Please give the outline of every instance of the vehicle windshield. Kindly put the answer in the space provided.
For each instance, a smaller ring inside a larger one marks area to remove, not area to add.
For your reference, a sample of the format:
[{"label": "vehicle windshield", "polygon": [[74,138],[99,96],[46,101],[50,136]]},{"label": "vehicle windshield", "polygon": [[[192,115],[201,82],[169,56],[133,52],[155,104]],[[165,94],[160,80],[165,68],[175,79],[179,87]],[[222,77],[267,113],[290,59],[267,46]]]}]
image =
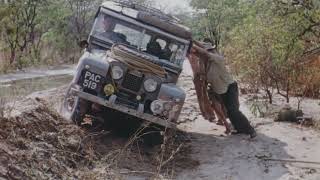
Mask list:
[{"label": "vehicle windshield", "polygon": [[181,66],[183,62],[185,53],[187,46],[181,43],[154,32],[146,30],[136,25],[115,18],[100,12],[96,19],[91,35],[92,35],[99,39],[103,40],[107,42],[118,43],[122,43],[134,47],[138,50],[149,54],[158,57],[158,58],[175,64]]}]

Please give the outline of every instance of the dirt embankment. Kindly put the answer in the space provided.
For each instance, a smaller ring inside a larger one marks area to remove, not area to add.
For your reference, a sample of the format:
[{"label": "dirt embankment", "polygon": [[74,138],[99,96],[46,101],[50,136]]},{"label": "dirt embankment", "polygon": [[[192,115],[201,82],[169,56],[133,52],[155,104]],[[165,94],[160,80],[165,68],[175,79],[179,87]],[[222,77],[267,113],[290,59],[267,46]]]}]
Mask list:
[{"label": "dirt embankment", "polygon": [[131,137],[120,137],[113,134],[102,129],[89,129],[81,128],[62,118],[55,110],[60,101],[63,92],[63,88],[32,95],[18,104],[12,112],[12,118],[0,118],[0,178],[11,179],[117,179],[121,179],[163,177],[174,177],[176,173],[183,169],[187,169],[198,164],[189,157],[190,151],[186,136],[180,133],[175,139],[172,134],[166,136],[166,142],[161,146],[149,147],[145,145],[137,138],[138,134],[135,134]]},{"label": "dirt embankment", "polygon": [[90,156],[89,148],[78,143],[84,136],[84,132],[75,126],[67,123],[55,112],[43,105],[41,105],[28,112],[24,112],[19,116],[12,118],[5,118],[1,119],[0,129],[0,163],[0,176],[11,179],[17,179],[34,178],[41,179],[52,178],[73,177],[72,170],[82,165],[90,163]]}]

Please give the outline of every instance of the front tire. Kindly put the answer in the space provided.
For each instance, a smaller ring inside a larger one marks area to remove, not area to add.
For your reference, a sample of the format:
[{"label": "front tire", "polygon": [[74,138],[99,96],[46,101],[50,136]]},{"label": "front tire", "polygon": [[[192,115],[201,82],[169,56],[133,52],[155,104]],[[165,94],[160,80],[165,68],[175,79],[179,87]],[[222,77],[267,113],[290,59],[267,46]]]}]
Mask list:
[{"label": "front tire", "polygon": [[87,100],[82,99],[78,97],[77,96],[77,100],[75,104],[75,108],[71,115],[71,120],[76,124],[80,126],[83,121],[83,119],[88,111],[90,104]]},{"label": "front tire", "polygon": [[77,87],[73,84],[71,84],[68,88],[61,106],[60,110],[60,114],[67,119],[72,121],[76,123],[77,125],[81,125],[83,119],[89,108],[90,104],[87,100],[82,99],[76,96],[71,93],[71,90]]}]

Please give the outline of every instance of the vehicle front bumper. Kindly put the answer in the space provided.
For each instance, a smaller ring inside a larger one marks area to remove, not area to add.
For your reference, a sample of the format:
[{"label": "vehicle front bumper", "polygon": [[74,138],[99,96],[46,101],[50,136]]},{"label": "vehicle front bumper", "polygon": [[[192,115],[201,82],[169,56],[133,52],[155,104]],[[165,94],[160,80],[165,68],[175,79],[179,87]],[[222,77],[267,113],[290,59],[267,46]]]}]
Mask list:
[{"label": "vehicle front bumper", "polygon": [[127,107],[119,105],[115,103],[116,97],[117,99],[116,95],[112,95],[108,100],[92,95],[88,93],[82,92],[83,91],[77,89],[71,88],[71,94],[72,94],[79,97],[80,98],[90,101],[109,108],[116,110],[123,113],[131,115],[150,122],[153,123],[163,126],[168,128],[177,129],[177,125],[174,123],[165,120],[147,113],[143,113],[143,109],[142,111],[140,107],[138,110],[131,109]]}]

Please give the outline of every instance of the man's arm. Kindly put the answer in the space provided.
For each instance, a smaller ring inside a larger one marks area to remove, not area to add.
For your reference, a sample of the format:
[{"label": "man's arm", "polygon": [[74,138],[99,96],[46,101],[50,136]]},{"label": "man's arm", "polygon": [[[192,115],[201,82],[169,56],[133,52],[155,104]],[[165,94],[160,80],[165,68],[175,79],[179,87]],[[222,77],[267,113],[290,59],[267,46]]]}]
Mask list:
[{"label": "man's arm", "polygon": [[194,45],[193,46],[194,48],[200,56],[206,57],[209,61],[214,61],[216,63],[220,63],[224,62],[224,57],[216,53],[213,53],[209,52],[205,49],[206,47],[201,43],[199,41],[193,40]]},{"label": "man's arm", "polygon": [[193,40],[192,42],[196,45],[200,47],[205,49],[205,46],[201,43],[199,41]]},{"label": "man's arm", "polygon": [[195,44],[194,43],[193,47],[192,47],[196,54],[203,58],[207,58],[205,59],[209,58],[209,54],[208,51],[203,48],[198,46]]}]

